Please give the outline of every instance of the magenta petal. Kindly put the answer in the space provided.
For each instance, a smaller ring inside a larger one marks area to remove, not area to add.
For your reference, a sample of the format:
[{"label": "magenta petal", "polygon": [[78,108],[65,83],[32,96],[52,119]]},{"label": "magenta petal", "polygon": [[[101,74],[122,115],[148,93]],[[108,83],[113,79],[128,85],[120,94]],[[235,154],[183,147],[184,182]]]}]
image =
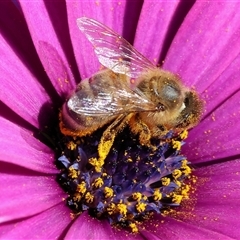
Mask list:
[{"label": "magenta petal", "polygon": [[0,219],[0,223],[24,217],[27,217],[43,211],[61,202],[65,195],[59,187],[55,180],[56,176],[30,176],[14,175],[3,173],[1,173],[0,178],[1,193],[0,198],[0,213],[1,211]]},{"label": "magenta petal", "polygon": [[222,105],[213,112],[210,116],[206,118],[196,127],[192,130],[190,135],[187,140],[187,144],[183,147],[184,153],[188,158],[188,159],[194,163],[199,162],[212,161],[212,160],[216,161],[224,158],[237,156],[239,155],[240,137],[239,133],[240,131],[240,126],[239,122],[240,116],[240,106],[239,102],[240,96],[240,90],[230,98]]},{"label": "magenta petal", "polygon": [[141,234],[144,238],[145,239],[157,240],[161,240],[162,238],[162,236],[157,236],[153,233],[149,231],[145,230],[141,230],[140,232]]},{"label": "magenta petal", "polygon": [[[64,50],[71,51],[71,47],[68,49],[63,49],[62,45],[66,46],[70,46],[70,43],[62,43],[58,34],[62,35],[65,34],[65,41],[67,38],[66,33],[63,33],[69,30],[64,28],[68,26],[63,24],[63,17],[60,13],[64,10],[61,9],[66,7],[64,4],[59,4],[56,9],[56,5],[47,4],[42,1],[20,1],[23,12],[27,22],[28,26],[30,32],[36,49],[39,55],[41,61],[48,75],[57,91],[61,94],[66,94],[69,90],[73,88],[75,82],[71,68],[69,64],[68,58],[68,53],[65,53]],[[52,10],[50,16],[48,11]],[[56,21],[52,21],[53,18]],[[45,7],[48,6],[49,8]]]},{"label": "magenta petal", "polygon": [[73,224],[69,230],[65,238],[66,239],[92,239],[97,240],[110,239],[114,240],[115,238],[116,240],[123,239],[121,240],[128,239],[143,239],[138,235],[133,235],[129,234],[123,230],[114,229],[108,222],[107,220],[100,220],[102,221],[93,218],[89,216],[87,212],[85,212],[79,216]]},{"label": "magenta petal", "polygon": [[240,46],[239,42],[240,36],[240,16],[236,10],[240,8],[240,3],[237,1],[219,2],[215,2],[212,4],[206,1],[197,1],[194,5],[184,21],[171,46],[164,65],[164,68],[179,74],[188,85],[195,85],[198,92],[203,92],[224,70],[235,58],[240,51]]},{"label": "magenta petal", "polygon": [[10,108],[20,116],[27,121],[33,125],[37,127],[39,126],[38,118],[39,116],[39,112],[43,104],[49,102],[49,98],[44,90],[31,73],[23,64],[14,52],[0,35],[0,65],[1,79],[0,100],[6,104]]},{"label": "magenta petal", "polygon": [[[220,234],[228,236],[235,239],[239,239],[239,235],[240,223],[239,219],[240,211],[240,171],[239,173],[240,165],[240,160],[236,160],[213,165],[196,170],[195,174],[198,178],[198,185],[196,195],[197,195],[196,204],[193,208],[192,217],[183,218],[182,220],[190,224],[213,231],[217,232]],[[190,216],[188,214],[189,210],[186,210],[186,216]]]},{"label": "magenta petal", "polygon": [[44,67],[46,72],[51,80],[52,83],[55,89],[62,98],[63,99],[67,98],[70,92],[74,89],[75,85],[75,84],[71,78],[67,70],[67,66],[63,59],[61,57],[57,49],[49,43],[45,41],[39,41],[38,43],[39,51],[38,53],[40,58],[43,62]]},{"label": "magenta petal", "polygon": [[0,160],[5,162],[10,163],[17,165],[36,171],[44,173],[58,173],[58,172],[54,164],[54,154],[52,150],[38,140],[34,138],[32,133],[25,130],[3,118],[0,117],[0,123],[1,127],[0,136],[1,147],[0,156]]},{"label": "magenta petal", "polygon": [[240,58],[240,54],[238,54],[238,56],[234,60],[209,87],[205,89],[205,91],[201,94],[201,98],[203,98],[206,102],[204,107],[205,109],[205,113],[204,117],[214,110],[216,108],[225,101],[236,93],[240,88],[239,74]]},{"label": "magenta petal", "polygon": [[85,36],[81,33],[77,26],[76,21],[79,18],[83,16],[93,18],[109,27],[109,28],[113,29],[120,34],[122,34],[122,32],[124,21],[123,17],[125,12],[126,0],[122,1],[87,1],[87,5],[85,1],[71,1],[67,1],[67,5],[68,17],[70,33],[77,62],[79,67],[80,73],[83,79],[93,74],[100,69],[100,65],[93,50],[93,46],[89,43]]},{"label": "magenta petal", "polygon": [[231,238],[227,235],[222,234],[218,232],[212,231],[207,228],[203,228],[200,226],[192,224],[188,224],[187,221],[185,222],[168,217],[163,217],[160,215],[155,215],[153,219],[145,224],[146,228],[147,229],[142,232],[141,230],[142,235],[146,237],[146,239],[155,239],[151,237],[158,237],[161,239],[174,240],[178,239],[179,240],[209,240],[211,239],[234,240]]},{"label": "magenta petal", "polygon": [[[172,1],[168,2],[159,0],[158,2],[150,1],[144,1],[141,12],[134,42],[134,47],[149,59],[157,64],[157,62],[159,59],[160,55],[169,25],[179,3],[179,0]],[[154,18],[157,21],[153,21]]]},{"label": "magenta petal", "polygon": [[94,240],[101,239],[106,239],[109,237],[111,237],[111,239],[117,239],[112,236],[111,236],[112,232],[111,226],[106,222],[108,221],[101,221],[94,219],[93,219],[88,215],[89,214],[85,212],[79,216],[75,221],[69,230],[65,238],[66,239],[96,239]]},{"label": "magenta petal", "polygon": [[10,224],[6,224],[0,227],[0,238],[3,239],[59,239],[63,231],[65,230],[72,220],[70,216],[70,210],[63,204],[61,203],[35,216],[29,218],[25,220]]},{"label": "magenta petal", "polygon": [[0,31],[9,45],[11,45],[14,50],[14,54],[18,55],[23,63],[26,65],[33,75],[37,76],[37,78],[41,83],[45,82],[48,83],[44,86],[49,89],[49,81],[38,57],[33,44],[25,20],[24,22],[24,17],[22,13],[16,5],[15,6],[16,1],[1,1],[0,14]]}]

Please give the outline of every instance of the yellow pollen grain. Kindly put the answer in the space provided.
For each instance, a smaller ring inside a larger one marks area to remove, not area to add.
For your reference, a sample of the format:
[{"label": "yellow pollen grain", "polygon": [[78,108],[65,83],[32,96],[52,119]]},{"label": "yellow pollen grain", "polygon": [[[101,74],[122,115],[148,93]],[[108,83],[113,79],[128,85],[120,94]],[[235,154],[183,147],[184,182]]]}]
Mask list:
[{"label": "yellow pollen grain", "polygon": [[68,141],[67,148],[71,150],[75,150],[77,145],[78,144],[76,144],[72,141],[70,141],[69,143]]},{"label": "yellow pollen grain", "polygon": [[79,202],[80,201],[82,197],[80,193],[75,193],[73,197],[73,199],[75,202]]},{"label": "yellow pollen grain", "polygon": [[89,192],[87,192],[85,196],[85,199],[87,203],[92,203],[94,199],[94,196]]},{"label": "yellow pollen grain", "polygon": [[73,168],[74,167],[69,167],[68,172],[68,176],[73,179],[79,178],[78,177],[80,173],[80,171]]},{"label": "yellow pollen grain", "polygon": [[142,198],[142,199],[146,201],[148,198],[148,197],[144,195]]},{"label": "yellow pollen grain", "polygon": [[153,194],[153,197],[154,201],[160,201],[162,197],[162,194],[161,194],[159,189],[156,189]]},{"label": "yellow pollen grain", "polygon": [[117,205],[117,211],[124,216],[126,216],[127,212],[127,208],[126,204],[120,203]]},{"label": "yellow pollen grain", "polygon": [[102,162],[104,161],[99,160],[96,158],[91,158],[90,157],[89,162],[92,166],[94,166],[96,172],[101,172],[101,169],[104,163]]},{"label": "yellow pollen grain", "polygon": [[136,206],[136,210],[140,213],[144,211],[145,211],[146,207],[147,204],[143,203],[137,203]]},{"label": "yellow pollen grain", "polygon": [[94,166],[97,165],[97,158],[90,158],[89,161],[90,164]]},{"label": "yellow pollen grain", "polygon": [[183,196],[181,195],[174,194],[173,198],[172,199],[173,202],[177,204],[180,204],[183,198]]},{"label": "yellow pollen grain", "polygon": [[188,161],[185,159],[183,160],[182,161],[182,167],[188,166],[187,165]]},{"label": "yellow pollen grain", "polygon": [[184,198],[188,198],[189,196],[190,186],[188,185],[184,185],[186,186],[183,186],[181,190],[181,194]]},{"label": "yellow pollen grain", "polygon": [[189,166],[186,166],[181,168],[182,169],[182,173],[186,175],[187,175],[191,174],[192,171],[190,167]]},{"label": "yellow pollen grain", "polygon": [[181,148],[181,142],[179,141],[172,140],[173,148],[179,151]]},{"label": "yellow pollen grain", "polygon": [[116,205],[113,203],[109,204],[109,206],[107,207],[107,211],[109,215],[111,215],[115,212],[116,208]]},{"label": "yellow pollen grain", "polygon": [[162,181],[162,185],[164,186],[168,186],[169,185],[171,181],[170,178],[164,177],[160,180]]},{"label": "yellow pollen grain", "polygon": [[110,187],[105,187],[104,190],[105,198],[108,198],[113,197],[113,193],[114,193],[113,189],[109,188]]},{"label": "yellow pollen grain", "polygon": [[188,136],[188,131],[187,130],[183,130],[185,131],[181,132],[180,137],[182,140],[187,138]]},{"label": "yellow pollen grain", "polygon": [[142,198],[142,194],[140,192],[136,192],[132,194],[132,198],[136,201],[140,201]]},{"label": "yellow pollen grain", "polygon": [[179,179],[177,178],[181,177],[182,173],[179,169],[175,169],[172,173],[172,175],[174,179]]},{"label": "yellow pollen grain", "polygon": [[177,186],[180,187],[181,187],[182,183],[180,181],[176,180],[174,181]]},{"label": "yellow pollen grain", "polygon": [[138,231],[137,225],[134,223],[130,223],[129,226],[131,229],[132,233],[137,233]]},{"label": "yellow pollen grain", "polygon": [[98,188],[102,187],[103,183],[104,183],[102,178],[98,177],[100,178],[95,179],[94,184],[93,182],[93,186],[96,188]]},{"label": "yellow pollen grain", "polygon": [[77,185],[77,187],[76,191],[79,193],[84,194],[86,191],[86,183],[82,181],[81,183]]}]

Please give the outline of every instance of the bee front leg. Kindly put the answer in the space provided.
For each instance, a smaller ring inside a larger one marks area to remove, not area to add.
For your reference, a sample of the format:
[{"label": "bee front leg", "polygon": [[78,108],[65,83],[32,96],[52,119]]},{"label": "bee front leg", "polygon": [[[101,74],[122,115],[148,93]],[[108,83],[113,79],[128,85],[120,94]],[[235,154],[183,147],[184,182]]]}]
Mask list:
[{"label": "bee front leg", "polygon": [[104,162],[104,161],[108,154],[113,144],[114,140],[118,133],[119,132],[124,128],[131,117],[131,114],[127,115],[128,116],[121,114],[123,115],[118,116],[111,125],[107,127],[107,128],[104,132],[100,140],[100,142],[98,146],[98,151],[99,157],[98,162],[102,164],[103,166]]},{"label": "bee front leg", "polygon": [[131,120],[129,124],[132,132],[137,135],[138,133],[139,137],[139,141],[141,145],[144,145],[152,148],[153,147],[150,142],[152,135],[151,137],[151,132],[147,124],[142,121],[141,120],[138,116],[134,116]]}]

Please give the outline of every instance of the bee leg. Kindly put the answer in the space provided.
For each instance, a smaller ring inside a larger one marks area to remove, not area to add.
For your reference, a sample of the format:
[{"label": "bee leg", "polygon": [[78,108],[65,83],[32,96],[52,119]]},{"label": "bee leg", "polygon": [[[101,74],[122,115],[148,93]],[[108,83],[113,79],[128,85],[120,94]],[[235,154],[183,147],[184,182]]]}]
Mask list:
[{"label": "bee leg", "polygon": [[119,132],[124,128],[131,117],[131,114],[127,115],[128,116],[121,114],[123,115],[118,116],[111,125],[107,127],[107,128],[104,132],[100,140],[100,142],[98,146],[99,161],[103,164],[105,159],[109,152],[113,144],[115,138],[118,133]]},{"label": "bee leg", "polygon": [[134,119],[133,117],[129,123],[131,130],[134,134],[138,134],[139,136],[139,141],[141,145],[144,145],[148,147],[153,148],[150,141],[152,136],[151,137],[151,132],[147,124],[146,124],[137,117],[139,116],[135,116]]}]

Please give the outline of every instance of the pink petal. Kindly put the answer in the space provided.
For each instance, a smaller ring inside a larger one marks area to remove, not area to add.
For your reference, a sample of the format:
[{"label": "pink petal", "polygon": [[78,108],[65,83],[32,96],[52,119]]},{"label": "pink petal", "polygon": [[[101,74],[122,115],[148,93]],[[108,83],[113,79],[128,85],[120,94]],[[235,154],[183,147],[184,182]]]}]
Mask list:
[{"label": "pink petal", "polygon": [[236,9],[240,9],[240,4],[238,1],[218,2],[211,4],[206,1],[197,1],[194,5],[183,23],[172,44],[164,64],[164,68],[181,75],[181,76],[188,85],[194,85],[199,92],[203,92],[228,66],[240,52],[240,46],[239,42],[240,36],[240,16]]},{"label": "pink petal", "polygon": [[210,116],[206,118],[196,127],[192,130],[190,135],[187,140],[187,144],[183,148],[183,152],[191,162],[195,163],[199,162],[212,161],[216,161],[220,159],[226,158],[230,158],[234,159],[234,156],[238,156],[240,151],[240,134],[239,136],[240,128],[239,120],[240,118],[240,90],[228,99],[213,112]]},{"label": "pink petal", "polygon": [[68,33],[68,28],[66,20],[66,11],[64,2],[58,4],[58,8],[54,3],[41,1],[23,1],[21,0],[20,3],[25,17],[36,49],[39,55],[41,61],[48,75],[57,91],[61,94],[65,95],[72,89],[75,84],[73,73],[71,68],[73,67],[76,73],[75,62],[74,58]]},{"label": "pink petal", "polygon": [[121,240],[128,239],[143,239],[138,235],[134,235],[130,234],[123,230],[119,230],[114,228],[109,224],[107,220],[98,220],[93,218],[89,216],[87,212],[85,212],[79,216],[73,224],[69,230],[65,238],[66,239],[92,239],[96,240],[109,239],[115,240],[123,239]]},{"label": "pink petal", "polygon": [[0,227],[0,238],[3,239],[59,239],[64,231],[72,220],[70,216],[70,212],[69,208],[62,203],[61,203],[37,215],[21,221],[9,224],[6,224]]},{"label": "pink petal", "polygon": [[54,155],[53,151],[34,137],[32,132],[26,130],[1,117],[0,118],[0,123],[1,127],[0,136],[1,147],[0,156],[0,160],[5,162],[15,164],[38,172],[47,173],[59,173],[54,164]]},{"label": "pink petal", "polygon": [[[157,63],[160,57],[160,52],[161,54],[166,34],[168,33],[171,22],[179,3],[179,0],[175,0],[170,2],[162,1],[155,2],[151,1],[144,1],[141,12],[136,32],[134,43],[134,47],[137,49],[145,56],[153,62]],[[155,19],[155,21],[152,20]]]},{"label": "pink petal", "polygon": [[160,237],[162,236],[156,236],[155,234],[145,230],[141,230],[140,232],[144,239],[159,240],[163,239]]},{"label": "pink petal", "polygon": [[153,219],[149,221],[145,224],[146,228],[143,232],[142,230],[141,233],[145,238],[146,239],[157,239],[157,236],[159,239],[176,240],[208,240],[213,239],[232,240],[234,240],[227,235],[225,235],[218,232],[212,231],[207,228],[203,228],[200,226],[192,224],[188,224],[188,221],[184,222],[180,220],[168,217],[163,217],[160,215],[155,215]]},{"label": "pink petal", "polygon": [[100,65],[93,50],[93,46],[89,43],[85,36],[81,33],[77,26],[76,21],[79,18],[83,16],[89,17],[95,19],[100,22],[113,29],[121,35],[124,23],[124,16],[126,4],[126,0],[122,1],[87,1],[87,5],[85,1],[67,1],[67,5],[68,17],[70,33],[74,50],[80,73],[83,79],[90,76],[96,72],[100,70]]},{"label": "pink petal", "polygon": [[50,101],[46,93],[37,80],[33,77],[31,73],[23,64],[5,40],[0,35],[0,56],[1,54],[0,63],[1,81],[0,100],[6,104],[10,108],[20,116],[34,126],[39,128],[39,112],[44,103],[49,103]]},{"label": "pink petal", "polygon": [[[1,173],[0,178],[1,193],[0,198],[0,213],[1,211],[0,219],[0,223],[5,222],[20,218],[31,216],[37,213],[39,213],[61,202],[66,195],[62,191],[58,185],[55,180],[56,176],[31,176],[30,173],[24,175],[4,173]],[[14,171],[14,169],[11,170]]]},{"label": "pink petal", "polygon": [[0,16],[0,31],[6,41],[13,49],[15,54],[21,59],[22,63],[26,65],[29,70],[36,76],[39,82],[44,83],[44,87],[50,95],[54,95],[55,92],[50,85],[48,79],[36,52],[30,35],[25,20],[24,22],[24,17],[22,13],[16,5],[11,1],[1,1]]},{"label": "pink petal", "polygon": [[234,60],[221,74],[201,95],[201,96],[205,101],[206,102],[205,107],[205,113],[204,118],[208,116],[213,110],[219,106],[233,95],[240,89],[239,73],[240,59],[240,54],[238,54],[238,55]]},{"label": "pink petal", "polygon": [[[186,214],[178,215],[183,216],[181,220],[190,224],[204,229],[204,228],[235,239],[239,239],[239,234],[240,224],[239,220],[240,208],[240,171],[239,173],[240,165],[240,160],[236,160],[234,161],[230,161],[219,164],[215,164],[208,167],[204,167],[196,170],[195,174],[198,178],[196,196],[196,205],[189,204],[185,211]],[[189,214],[190,208],[191,210],[191,214]]]}]

